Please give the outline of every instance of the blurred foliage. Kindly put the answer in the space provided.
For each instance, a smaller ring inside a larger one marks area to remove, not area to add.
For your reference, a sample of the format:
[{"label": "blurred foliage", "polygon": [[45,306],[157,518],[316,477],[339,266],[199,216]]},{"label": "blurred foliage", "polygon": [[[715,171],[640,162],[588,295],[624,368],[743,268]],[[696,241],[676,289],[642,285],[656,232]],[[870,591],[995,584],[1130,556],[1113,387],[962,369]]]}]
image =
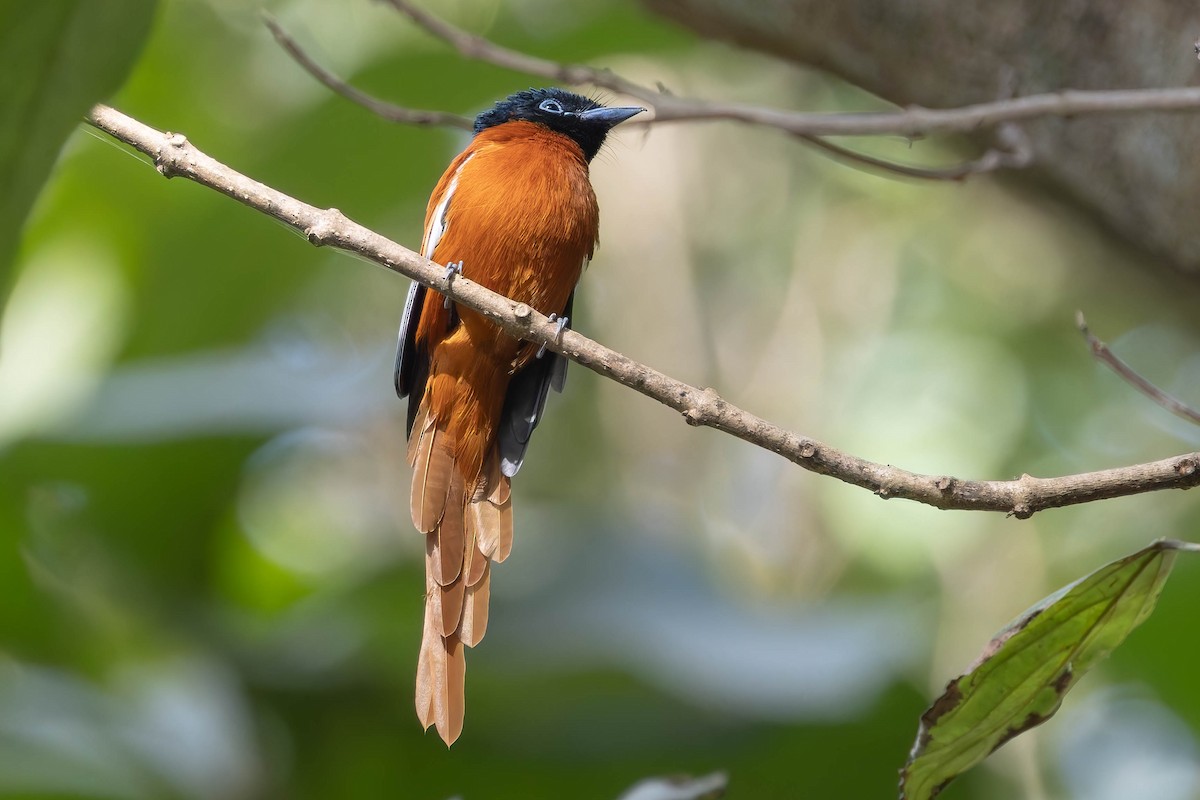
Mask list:
[{"label": "blurred foliage", "polygon": [[[322,250],[208,189],[162,178],[140,157],[83,127],[73,135],[24,231],[0,338],[0,792],[13,796],[181,797],[613,797],[648,774],[729,772],[732,798],[889,796],[923,708],[1000,627],[1034,599],[1160,534],[1186,538],[1199,519],[1190,494],[1159,494],[1047,512],[1025,521],[907,506],[817,477],[717,433],[686,427],[668,410],[577,368],[551,410],[516,486],[517,550],[496,574],[490,635],[469,657],[467,731],[450,752],[415,723],[411,694],[422,603],[421,544],[408,519],[402,406],[391,393],[392,345],[407,286],[394,275]],[[977,477],[1052,475],[1156,458],[1196,447],[1197,434],[1091,362],[1071,320],[1078,307],[1123,356],[1181,397],[1200,398],[1193,285],[1157,269],[1054,200],[991,178],[950,185],[901,182],[846,169],[775,133],[723,123],[623,131],[592,166],[603,215],[601,247],[580,291],[576,327],[614,347],[773,420],[866,457],[930,472]],[[111,103],[151,126],[183,132],[204,151],[262,181],[415,245],[429,189],[465,140],[456,132],[394,127],[328,94],[282,55],[257,16],[264,5],[319,59],[362,88],[404,104],[473,113],[530,79],[460,59],[376,2],[167,0],[132,75]],[[1200,788],[1200,691],[1191,680],[1189,636],[1200,575],[1184,562],[1155,615],[1072,694],[1053,723],[1011,744],[948,791],[957,797],[1194,797]],[[875,108],[877,101],[823,77],[691,38],[624,0],[571,4],[549,0],[451,0],[436,8],[463,26],[546,57],[601,64],[683,94],[812,109]],[[882,156],[942,163],[961,155],[958,143],[854,142]]]},{"label": "blurred foliage", "polygon": [[0,1],[0,105],[6,112],[0,119],[0,300],[8,287],[9,265],[19,231],[66,138],[92,103],[113,93],[121,85],[151,27],[156,0],[62,0],[50,3],[28,3],[17,0]]}]

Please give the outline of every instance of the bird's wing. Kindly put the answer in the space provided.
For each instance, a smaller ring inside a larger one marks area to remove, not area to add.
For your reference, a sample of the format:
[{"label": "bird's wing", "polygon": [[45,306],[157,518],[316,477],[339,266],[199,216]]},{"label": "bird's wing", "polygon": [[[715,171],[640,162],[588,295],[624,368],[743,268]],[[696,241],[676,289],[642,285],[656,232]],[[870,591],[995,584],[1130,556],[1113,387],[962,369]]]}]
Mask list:
[{"label": "bird's wing", "polygon": [[427,290],[423,285],[413,282],[409,290],[399,331],[394,377],[394,384],[397,395],[401,398],[409,397],[407,420],[407,433],[411,435],[415,417],[428,378],[429,360],[428,355],[417,350],[416,335]]},{"label": "bird's wing", "polygon": [[[532,360],[528,365],[516,372],[510,380],[498,428],[497,439],[503,474],[511,478],[521,467],[532,432],[540,421],[550,388],[562,393],[565,383],[568,359],[559,354],[546,351],[542,358]],[[569,318],[572,313],[574,292],[571,293],[561,316]]]},{"label": "bird's wing", "polygon": [[426,292],[426,287],[414,281],[410,286],[400,326],[394,376],[394,385],[398,397],[403,398],[411,394],[415,384],[416,344],[415,339]]},{"label": "bird's wing", "polygon": [[[417,407],[423,394],[428,372],[428,355],[417,352],[416,337],[428,288],[414,281],[410,287],[399,331],[394,377],[395,390],[400,398],[410,397],[407,423],[408,433],[411,434]],[[437,246],[448,227],[450,206],[462,169],[474,154],[464,153],[452,163],[440,180],[431,198],[427,211],[421,253],[426,258],[432,259]]]}]

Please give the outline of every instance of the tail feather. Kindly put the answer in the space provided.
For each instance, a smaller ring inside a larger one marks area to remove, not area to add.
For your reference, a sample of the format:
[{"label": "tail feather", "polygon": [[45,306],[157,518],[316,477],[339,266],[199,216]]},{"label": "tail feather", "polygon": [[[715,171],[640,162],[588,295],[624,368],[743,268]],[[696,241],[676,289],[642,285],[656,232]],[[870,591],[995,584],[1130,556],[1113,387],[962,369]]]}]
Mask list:
[{"label": "tail feather", "polygon": [[440,737],[450,746],[462,732],[465,702],[465,658],[463,646],[457,633],[442,637],[436,626],[441,616],[442,592],[431,586],[427,596],[424,633],[418,664],[416,687],[416,709],[418,717],[425,729],[435,725]]},{"label": "tail feather", "polygon": [[468,587],[461,581],[456,581],[453,585],[440,588],[440,617],[441,621],[440,634],[444,637],[449,637],[458,631],[461,625],[462,616]]},{"label": "tail feather", "polygon": [[441,519],[431,537],[433,541],[433,554],[431,565],[440,585],[447,586],[455,581],[461,573],[464,564],[465,542],[466,535],[464,517],[463,483],[461,477],[452,469],[444,511]]},{"label": "tail feather", "polygon": [[477,494],[484,494],[493,505],[501,506],[509,502],[511,495],[511,481],[509,476],[503,474],[501,470],[499,453],[497,449],[486,462],[484,474],[486,478],[486,482],[477,487]]},{"label": "tail feather", "polygon": [[[469,563],[465,565],[465,582],[468,587],[472,587],[478,584],[481,579],[485,576],[490,560],[480,549],[477,542],[475,542],[470,552],[470,558]],[[467,518],[470,519],[470,513]]]},{"label": "tail feather", "polygon": [[[468,504],[468,518],[477,531],[478,547],[483,556],[498,562],[504,561],[511,552],[513,533],[513,516],[511,498],[507,497],[502,503],[497,503],[490,499],[485,499]],[[501,476],[502,483],[508,484],[510,478],[506,476]],[[472,576],[478,573],[472,572]]]},{"label": "tail feather", "polygon": [[498,562],[504,561],[511,552],[513,532],[513,515],[511,503],[511,477],[501,472],[501,461],[498,448],[493,453],[486,467],[488,483],[484,489],[486,493],[486,504],[492,508],[487,510],[487,525],[485,529],[489,532],[489,548],[483,552]]},{"label": "tail feather", "polygon": [[423,533],[431,533],[437,526],[446,510],[453,476],[457,474],[453,467],[454,459],[450,444],[434,425],[433,418],[428,418],[419,436],[413,465],[414,471],[411,495],[411,512],[414,525]]},{"label": "tail feather", "polygon": [[441,636],[432,629],[434,617],[431,607],[433,601],[427,597],[421,648],[419,652],[416,679],[416,692],[415,703],[417,715],[425,731],[434,724],[436,716],[434,698],[435,691],[434,682],[433,660],[439,655],[437,648],[441,649]]},{"label": "tail feather", "polygon": [[512,509],[509,479],[500,472],[498,452],[490,453],[478,477],[468,482],[460,472],[452,437],[435,425],[431,415],[420,409],[415,419],[409,457],[414,467],[412,494],[414,523],[426,534],[426,604],[422,643],[417,667],[415,705],[418,717],[426,729],[432,726],[449,746],[462,731],[465,700],[465,649],[481,641],[487,629],[491,561],[507,557],[512,545]]},{"label": "tail feather", "polygon": [[426,729],[434,725],[439,735],[448,746],[453,744],[462,732],[464,716],[465,694],[465,664],[464,647],[456,634],[439,641],[425,653],[426,659],[425,685],[418,684],[418,716]]},{"label": "tail feather", "polygon": [[[465,653],[459,631],[462,626],[467,588],[461,579],[448,586],[441,586],[427,556],[427,585],[424,628],[417,669],[415,699],[417,716],[425,728],[435,726],[440,737],[450,746],[462,732],[465,706]],[[428,534],[427,553],[432,552],[431,542],[437,534]]]},{"label": "tail feather", "polygon": [[502,562],[511,554],[513,543],[513,518],[511,506],[511,501],[506,501],[501,510],[500,528],[497,538],[498,544],[493,556],[495,561]]},{"label": "tail feather", "polygon": [[482,640],[487,628],[490,593],[490,567],[486,566],[479,582],[467,588],[459,635],[464,645],[473,646]]},{"label": "tail feather", "polygon": [[465,713],[465,654],[463,645],[458,635],[454,634],[443,639],[445,658],[435,664],[435,671],[438,681],[445,691],[435,709],[435,724],[440,737],[450,746],[461,734],[463,728]]},{"label": "tail feather", "polygon": [[479,539],[479,548],[485,556],[497,562],[503,562],[511,552],[513,535],[513,520],[511,499],[500,505],[494,505],[487,501],[476,504],[481,507],[475,512],[482,518]]},{"label": "tail feather", "polygon": [[413,423],[409,431],[409,438],[406,456],[408,465],[415,467],[422,435],[430,424],[427,404],[421,403],[413,417]]},{"label": "tail feather", "polygon": [[[506,508],[495,505],[486,499],[468,503],[466,511],[467,528],[474,534],[478,551],[483,559],[492,559],[498,547],[505,511],[511,516],[511,503]],[[473,563],[468,569],[468,583],[472,584],[478,581],[479,567]]]},{"label": "tail feather", "polygon": [[464,552],[463,579],[468,586],[475,586],[482,577],[489,560],[480,548],[480,533],[485,529],[486,521],[480,517],[480,503],[472,501],[467,503],[464,513],[464,522],[466,541],[466,546]]}]

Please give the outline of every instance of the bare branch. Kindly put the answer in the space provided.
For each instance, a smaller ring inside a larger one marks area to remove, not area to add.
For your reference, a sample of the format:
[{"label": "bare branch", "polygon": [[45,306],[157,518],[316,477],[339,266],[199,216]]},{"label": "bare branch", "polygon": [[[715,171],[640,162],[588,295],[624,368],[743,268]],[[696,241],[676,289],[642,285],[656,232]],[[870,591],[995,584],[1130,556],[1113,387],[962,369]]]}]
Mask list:
[{"label": "bare branch", "polygon": [[1094,357],[1109,368],[1133,387],[1170,412],[1194,424],[1200,425],[1200,413],[1187,404],[1164,391],[1142,376],[1123,360],[1113,353],[1107,345],[1090,332],[1082,311],[1078,311],[1076,317],[1077,326],[1085,338]]},{"label": "bare branch", "polygon": [[670,95],[661,91],[644,87],[606,70],[575,64],[564,64],[540,58],[509,49],[456,27],[406,0],[384,0],[426,31],[448,43],[464,57],[561,83],[573,85],[589,84],[650,102],[659,102]]},{"label": "bare branch", "polygon": [[322,67],[304,51],[270,14],[263,14],[264,22],[282,48],[307,72],[332,91],[382,118],[393,122],[421,126],[436,126],[455,127],[471,130],[472,120],[452,113],[438,111],[410,109],[382,101],[356,89]]},{"label": "bare branch", "polygon": [[[394,6],[434,33],[449,40],[462,52],[496,65],[514,69],[534,69],[541,77],[568,82],[567,78],[589,78],[581,81],[615,89],[619,86],[623,93],[652,101],[671,94],[661,84],[656,91],[641,87],[611,72],[596,70],[588,67],[543,61],[499,46],[481,37],[471,36],[404,2],[393,2]],[[978,158],[951,167],[929,168],[902,164],[856,152],[818,136],[799,133],[795,135],[828,155],[851,165],[904,177],[931,180],[960,180],[972,175],[1008,168],[1022,168],[1031,163],[1032,155],[1026,139],[1011,125],[1006,125],[1010,147],[991,148]],[[449,113],[412,109],[381,100],[356,89],[317,63],[270,15],[264,14],[265,23],[284,50],[307,72],[332,91],[384,119],[401,124],[438,125],[470,129],[473,123],[468,118]],[[646,123],[635,120],[632,124],[653,124],[653,119]]]},{"label": "bare branch", "polygon": [[[768,108],[680,99],[660,84],[652,90],[605,69],[550,61],[509,49],[454,26],[405,0],[386,1],[428,32],[452,45],[462,56],[566,84],[590,84],[634,97],[655,107],[655,117],[643,123],[729,119],[773,127],[791,133],[834,158],[856,165],[905,177],[932,180],[960,180],[975,174],[1028,167],[1034,159],[1027,139],[1010,120],[1052,115],[1159,110],[1181,111],[1200,108],[1200,89],[1143,90],[1120,92],[1067,92],[1010,99],[949,110],[933,110],[915,107],[903,112],[840,114],[786,112]],[[923,167],[907,165],[863,154],[826,140],[823,136],[899,134],[913,138],[937,131],[965,131],[996,125],[1001,145],[989,149],[979,157],[950,167]],[[382,118],[396,123],[471,129],[471,120],[458,114],[402,107],[379,99],[358,90],[317,63],[269,14],[263,19],[277,41],[299,65],[329,89]]]},{"label": "bare branch", "polygon": [[948,109],[934,109],[912,106],[900,111],[848,113],[797,112],[736,103],[710,102],[679,97],[661,89],[649,89],[605,70],[582,65],[562,64],[513,51],[456,27],[405,0],[385,0],[431,34],[447,42],[465,57],[567,84],[589,84],[634,97],[653,106],[655,123],[709,120],[728,120],[772,127],[800,136],[834,136],[897,135],[914,138],[934,133],[974,132],[1006,123],[1051,116],[1068,117],[1096,114],[1127,114],[1153,111],[1180,112],[1200,110],[1200,87],[1127,90],[1070,90],[1012,98]]},{"label": "bare branch", "polygon": [[1032,148],[1023,133],[1014,124],[1006,123],[998,130],[1004,146],[990,148],[980,157],[948,167],[917,167],[874,157],[845,148],[819,136],[797,135],[804,141],[836,158],[864,168],[916,179],[948,181],[961,180],[973,175],[1009,168],[1018,169],[1028,166],[1033,160]]},{"label": "bare branch", "polygon": [[221,192],[302,232],[312,244],[350,251],[432,288],[477,311],[514,337],[540,344],[680,412],[688,424],[709,426],[778,454],[808,470],[869,489],[881,498],[899,497],[946,509],[999,511],[1025,519],[1039,510],[1171,488],[1190,488],[1200,483],[1200,453],[1185,454],[1154,462],[1056,478],[1037,478],[1026,475],[1010,481],[979,481],[919,474],[845,454],[819,441],[786,430],[730,404],[711,389],[702,390],[658,372],[569,329],[562,332],[540,312],[503,297],[461,276],[448,283],[444,268],[348,219],[339,210],[315,208],[239,173],[199,151],[182,135],[159,132],[109,107],[98,104],[88,115],[89,123],[151,157],[161,175],[183,177]]},{"label": "bare branch", "polygon": [[1200,110],[1200,87],[1130,90],[1066,90],[946,109],[935,109],[911,106],[902,111],[825,114],[813,112],[795,112],[731,103],[705,103],[701,101],[675,100],[655,103],[655,121],[732,120],[773,127],[793,133],[820,135],[899,135],[916,138],[934,133],[973,132],[1000,124],[1051,116],[1070,117],[1094,114],[1128,114],[1154,111],[1173,112]]}]

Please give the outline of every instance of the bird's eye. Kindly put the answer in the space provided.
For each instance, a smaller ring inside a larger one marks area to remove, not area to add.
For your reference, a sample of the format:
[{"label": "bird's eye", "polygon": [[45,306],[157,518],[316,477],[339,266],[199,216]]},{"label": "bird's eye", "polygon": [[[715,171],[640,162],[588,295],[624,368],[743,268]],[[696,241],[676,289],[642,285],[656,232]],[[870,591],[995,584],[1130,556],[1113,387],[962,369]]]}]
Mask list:
[{"label": "bird's eye", "polygon": [[547,99],[540,102],[538,109],[553,114],[563,114],[563,109],[561,105],[558,101],[551,99]]}]

